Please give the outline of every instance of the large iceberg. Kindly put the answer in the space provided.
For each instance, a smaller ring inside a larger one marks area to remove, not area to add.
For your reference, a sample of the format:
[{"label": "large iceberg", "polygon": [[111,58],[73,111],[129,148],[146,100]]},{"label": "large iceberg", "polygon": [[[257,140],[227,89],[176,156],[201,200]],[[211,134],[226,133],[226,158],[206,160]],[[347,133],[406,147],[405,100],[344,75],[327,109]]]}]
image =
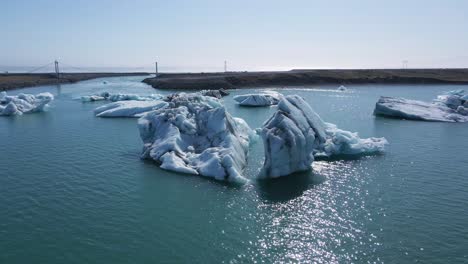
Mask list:
[{"label": "large iceberg", "polygon": [[6,92],[0,92],[0,116],[21,115],[27,113],[39,112],[43,111],[47,108],[49,103],[54,100],[54,96],[50,93],[46,92],[35,95],[29,94],[25,94],[21,93],[16,96],[8,96]]},{"label": "large iceberg", "polygon": [[339,129],[334,125],[329,123],[325,123],[315,111],[299,96],[295,95],[291,95],[282,98],[278,105],[278,110],[274,113],[272,117],[265,122],[260,133],[263,139],[265,152],[265,162],[260,174],[261,177],[278,177],[288,175],[294,172],[307,170],[310,169],[315,157],[329,157],[335,155],[365,155],[378,153],[384,151],[384,146],[388,143],[385,138],[373,138],[363,139],[359,138],[358,134]]},{"label": "large iceberg", "polygon": [[426,102],[401,98],[387,97],[381,97],[376,104],[374,114],[376,115],[415,120],[451,122],[468,122],[468,94],[467,96],[463,90],[449,92],[443,95],[439,95],[433,102]]},{"label": "large iceberg", "polygon": [[267,106],[279,104],[278,103],[282,95],[276,92],[264,92],[266,93],[250,94],[238,95],[233,97],[233,99],[239,103],[239,105],[248,106]]},{"label": "large iceberg", "polygon": [[157,162],[161,168],[173,171],[210,177],[218,180],[237,181],[245,181],[241,171],[246,166],[249,143],[255,134],[242,119],[233,118],[216,98],[204,96],[199,93],[181,93],[170,96],[165,99],[166,105],[141,117],[138,122],[141,137],[144,143],[142,158],[151,159]]},{"label": "large iceberg", "polygon": [[102,93],[91,95],[85,96],[81,96],[81,101],[83,102],[104,101],[110,101],[114,102],[121,101],[129,101],[127,100],[136,101],[150,101],[159,100],[163,98],[163,96],[159,94],[142,95],[132,94],[124,94],[122,93],[112,94],[108,92],[102,92]]}]

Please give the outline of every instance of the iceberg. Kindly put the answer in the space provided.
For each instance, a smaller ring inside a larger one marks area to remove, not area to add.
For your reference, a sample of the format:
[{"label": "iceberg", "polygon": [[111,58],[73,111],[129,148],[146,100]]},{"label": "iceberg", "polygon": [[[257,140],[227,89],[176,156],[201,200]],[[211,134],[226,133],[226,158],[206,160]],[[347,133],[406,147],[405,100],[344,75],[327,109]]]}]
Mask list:
[{"label": "iceberg", "polygon": [[205,96],[216,97],[214,98],[220,99],[225,96],[229,95],[229,92],[227,91],[223,88],[216,90],[202,90],[200,93]]},{"label": "iceberg", "polygon": [[239,105],[248,106],[269,106],[278,104],[279,101],[282,96],[280,93],[274,92],[265,92],[267,93],[252,94],[238,95],[233,97],[233,99],[239,103]]},{"label": "iceberg", "polygon": [[271,118],[265,122],[260,132],[264,142],[265,158],[264,164],[259,177],[278,177],[287,175],[299,171],[309,170],[315,157],[330,157],[336,155],[368,155],[383,152],[385,146],[389,142],[384,138],[373,138],[363,139],[359,138],[358,134],[339,129],[334,124],[326,123],[319,116],[304,99],[297,95],[291,95],[282,98],[279,102],[278,109]]},{"label": "iceberg", "polygon": [[150,101],[159,100],[163,98],[163,96],[159,94],[142,95],[132,94],[124,94],[120,93],[116,94],[112,94],[107,92],[103,92],[99,94],[90,95],[86,96],[81,96],[81,101],[83,102],[104,101],[110,101],[114,102],[121,101],[126,101],[130,100],[135,101]]},{"label": "iceberg", "polygon": [[54,100],[54,96],[50,93],[46,92],[35,95],[29,94],[25,94],[21,93],[16,96],[8,96],[6,92],[0,92],[0,116],[5,116],[20,115],[28,113],[41,112],[45,110],[50,102]]},{"label": "iceberg", "polygon": [[449,92],[443,95],[439,95],[433,102],[426,102],[401,98],[387,97],[381,97],[376,104],[374,111],[374,115],[414,120],[430,121],[451,122],[468,122],[468,95],[465,94],[464,90],[458,90]]},{"label": "iceberg", "polygon": [[94,112],[97,117],[140,117],[147,113],[163,107],[167,107],[168,103],[160,100],[150,101],[136,101],[130,100],[132,101],[119,101],[107,104],[96,108]]},{"label": "iceberg", "polygon": [[144,144],[141,158],[154,160],[163,169],[184,173],[203,176],[225,181],[241,182],[246,181],[241,172],[246,165],[249,145],[255,134],[243,119],[231,117],[219,100],[213,97],[204,96],[200,93],[182,93],[169,96],[165,99],[166,105],[144,115],[137,121],[141,138]]}]

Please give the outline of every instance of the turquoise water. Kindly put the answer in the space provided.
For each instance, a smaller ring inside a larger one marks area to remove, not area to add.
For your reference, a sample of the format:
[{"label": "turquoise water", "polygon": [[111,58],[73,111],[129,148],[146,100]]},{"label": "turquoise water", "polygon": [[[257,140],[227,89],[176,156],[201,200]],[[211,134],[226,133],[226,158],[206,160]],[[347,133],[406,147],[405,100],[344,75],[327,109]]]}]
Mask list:
[{"label": "turquoise water", "polygon": [[[134,119],[114,119],[94,118],[92,111],[103,102],[85,104],[73,99],[81,95],[103,91],[143,93],[161,93],[139,82],[141,77],[125,77],[94,80],[68,85],[40,87],[15,91],[9,93],[50,91],[58,97],[48,112],[0,119],[0,263],[147,263],[270,262],[413,263],[468,263],[468,155],[467,124],[434,123],[377,118],[372,115],[373,106],[380,95],[429,100],[444,91],[468,87],[464,86],[352,85],[347,92],[335,92],[336,86],[319,86],[281,90],[285,94],[297,93],[304,97],[325,121],[337,124],[340,128],[359,132],[362,137],[386,137],[390,144],[385,155],[346,160],[314,161],[313,171],[269,181],[255,181],[263,160],[263,149],[261,141],[252,146],[245,174],[252,181],[242,186],[225,184],[204,178],[167,172],[138,157],[142,146]],[[258,127],[274,112],[274,108],[242,108],[235,105],[230,95],[223,100],[232,115],[244,118],[252,127]],[[233,90],[232,95],[251,92],[252,90]]]}]

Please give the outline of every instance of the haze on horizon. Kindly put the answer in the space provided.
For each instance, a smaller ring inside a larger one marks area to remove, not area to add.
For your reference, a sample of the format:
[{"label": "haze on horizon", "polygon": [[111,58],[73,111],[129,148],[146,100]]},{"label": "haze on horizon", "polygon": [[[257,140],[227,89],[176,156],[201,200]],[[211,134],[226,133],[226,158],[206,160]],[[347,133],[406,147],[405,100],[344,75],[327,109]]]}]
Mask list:
[{"label": "haze on horizon", "polygon": [[42,65],[57,59],[71,65],[83,67],[151,67],[157,57],[161,70],[177,69],[184,70],[221,70],[226,59],[230,70],[274,70],[298,68],[399,68],[406,59],[410,68],[468,67],[468,32],[465,27],[468,23],[468,1],[400,0],[382,2],[369,0],[351,1],[217,1],[213,0],[191,1],[161,1],[141,0],[135,1],[117,0],[90,1],[17,0],[0,2],[0,21],[2,29],[0,44],[0,66],[22,67]]}]

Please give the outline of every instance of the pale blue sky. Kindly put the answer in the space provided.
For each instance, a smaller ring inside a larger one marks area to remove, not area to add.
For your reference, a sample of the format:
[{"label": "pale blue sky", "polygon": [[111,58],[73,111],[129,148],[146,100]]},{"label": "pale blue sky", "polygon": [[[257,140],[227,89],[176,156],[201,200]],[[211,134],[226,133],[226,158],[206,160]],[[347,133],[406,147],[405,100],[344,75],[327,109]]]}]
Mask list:
[{"label": "pale blue sky", "polygon": [[222,69],[224,59],[228,60],[229,69],[236,70],[310,68],[367,68],[400,67],[403,59],[409,60],[409,67],[468,67],[468,1],[401,0],[395,1],[329,1],[252,1],[225,1],[215,0],[193,1],[166,1],[144,0],[136,1],[114,0],[60,0],[0,0],[1,37],[0,42],[0,65],[29,66],[46,64],[56,58],[68,64],[84,67],[95,66],[137,67],[152,64],[157,57],[162,69],[176,67],[183,69]]}]

